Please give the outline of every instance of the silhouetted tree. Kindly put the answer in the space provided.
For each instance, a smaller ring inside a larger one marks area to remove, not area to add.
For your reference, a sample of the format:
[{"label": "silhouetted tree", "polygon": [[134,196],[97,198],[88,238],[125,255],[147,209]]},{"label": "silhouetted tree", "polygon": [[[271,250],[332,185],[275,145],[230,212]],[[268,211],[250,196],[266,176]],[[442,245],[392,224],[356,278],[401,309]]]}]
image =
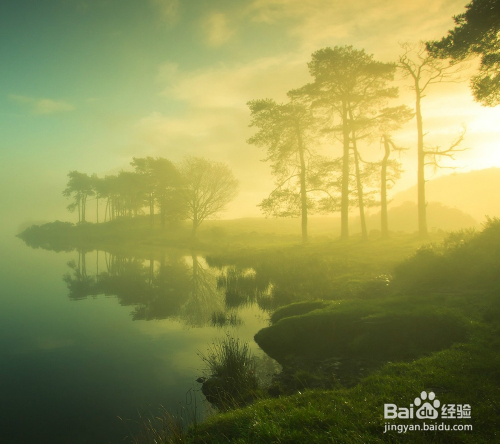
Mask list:
[{"label": "silhouetted tree", "polygon": [[91,177],[91,181],[92,187],[96,201],[96,223],[99,223],[99,199],[107,196],[107,192],[104,179],[99,178],[95,173]]},{"label": "silhouetted tree", "polygon": [[134,172],[130,172],[120,171],[117,177],[116,185],[119,199],[121,212],[124,217],[127,213],[129,217],[135,216],[140,212],[144,202],[144,182],[142,176]]},{"label": "silhouetted tree", "polygon": [[69,197],[73,196],[74,202],[68,205],[67,209],[72,213],[78,207],[78,222],[86,222],[85,214],[87,197],[94,194],[91,178],[86,174],[75,171],[71,171],[68,175],[69,179],[67,186],[63,193],[64,197]]},{"label": "silhouetted tree", "polygon": [[158,205],[160,212],[161,226],[165,229],[166,220],[180,219],[184,217],[184,209],[182,203],[181,189],[182,187],[182,179],[180,174],[176,167],[169,160],[159,157],[155,158],[151,157],[139,158],[134,157],[131,163],[135,170],[143,179],[143,187],[150,214],[150,226],[154,225],[154,206]]},{"label": "silhouetted tree", "polygon": [[238,187],[238,181],[234,176],[231,170],[226,164],[217,162],[209,161],[203,158],[195,157],[186,157],[180,165],[180,171],[182,175],[183,183],[183,190],[182,192],[183,200],[186,206],[187,217],[193,221],[192,230],[193,238],[199,226],[206,219],[215,216],[225,210],[226,205],[236,196]]},{"label": "silhouetted tree", "polygon": [[432,56],[440,58],[451,58],[456,61],[461,61],[472,55],[481,55],[479,74],[471,78],[471,87],[476,100],[486,106],[497,106],[500,102],[500,42],[499,38],[500,26],[500,2],[496,0],[474,0],[466,5],[466,11],[453,17],[456,25],[454,29],[449,31],[447,36],[438,41],[427,42],[427,49]]},{"label": "silhouetted tree", "polygon": [[431,159],[430,163],[437,167],[437,159],[443,156],[453,158],[453,154],[458,151],[457,147],[462,142],[465,132],[462,132],[449,148],[443,149],[439,147],[426,150],[424,144],[423,121],[421,107],[421,101],[430,85],[450,81],[456,81],[456,75],[460,68],[456,69],[434,58],[426,52],[425,46],[421,44],[417,47],[406,43],[402,45],[404,52],[399,59],[398,65],[404,76],[411,79],[411,87],[415,92],[415,108],[417,131],[417,160],[418,220],[419,234],[424,237],[428,235],[425,193],[425,175],[426,157]]},{"label": "silhouetted tree", "polygon": [[[356,180],[356,189],[360,218],[362,236],[363,240],[368,238],[364,207],[370,205],[374,205],[374,201],[370,202],[369,196],[366,196],[364,184],[371,181],[378,176],[371,164],[362,161],[357,145],[358,140],[366,139],[371,140],[382,131],[393,130],[400,128],[400,126],[413,118],[414,114],[406,105],[382,108],[389,97],[396,97],[392,88],[388,89],[383,88],[384,83],[380,82],[381,87],[378,91],[374,91],[374,95],[363,105],[355,116],[350,113],[352,129],[352,138]],[[362,162],[364,163],[364,167],[360,166]]]},{"label": "silhouetted tree", "polygon": [[250,125],[256,127],[260,130],[249,139],[248,143],[267,148],[267,156],[265,160],[271,162],[272,173],[276,179],[276,187],[267,198],[259,205],[264,212],[279,217],[294,216],[301,215],[302,240],[307,242],[307,222],[308,208],[311,204],[307,196],[308,166],[313,154],[308,143],[311,137],[314,124],[314,119],[308,107],[304,104],[294,100],[286,104],[278,104],[271,99],[248,101],[252,119]]},{"label": "silhouetted tree", "polygon": [[105,213],[105,221],[109,214],[109,220],[115,219],[116,214],[115,210],[118,193],[117,180],[117,176],[113,175],[107,175],[103,180],[102,185],[103,197],[107,198]]},{"label": "silhouetted tree", "polygon": [[336,134],[340,134],[343,147],[342,164],[342,185],[340,209],[341,213],[341,237],[346,238],[349,233],[348,228],[350,168],[351,150],[355,167],[356,183],[363,233],[366,238],[366,224],[364,224],[364,211],[363,194],[357,142],[359,138],[359,132],[377,124],[377,116],[380,112],[381,104],[389,98],[397,97],[397,88],[387,87],[387,82],[393,79],[395,70],[395,64],[378,62],[362,50],[356,50],[351,46],[338,47],[332,48],[326,48],[319,50],[312,54],[312,60],[308,64],[310,72],[314,79],[314,83],[303,88],[303,92],[309,94],[313,99],[314,106],[318,109],[322,109],[330,121],[328,125],[330,131]]},{"label": "silhouetted tree", "polygon": [[135,172],[143,176],[144,180],[144,189],[146,196],[146,200],[149,207],[150,221],[150,226],[153,227],[154,223],[154,216],[155,194],[155,184],[153,172],[154,157],[139,158],[133,157],[133,161],[131,162],[131,166],[135,167]]},{"label": "silhouetted tree", "polygon": [[167,219],[171,221],[185,218],[186,210],[183,199],[183,176],[173,163],[166,159],[162,158],[156,158],[152,165],[152,173],[154,182],[155,198],[160,210],[160,214],[161,228],[165,228]]}]

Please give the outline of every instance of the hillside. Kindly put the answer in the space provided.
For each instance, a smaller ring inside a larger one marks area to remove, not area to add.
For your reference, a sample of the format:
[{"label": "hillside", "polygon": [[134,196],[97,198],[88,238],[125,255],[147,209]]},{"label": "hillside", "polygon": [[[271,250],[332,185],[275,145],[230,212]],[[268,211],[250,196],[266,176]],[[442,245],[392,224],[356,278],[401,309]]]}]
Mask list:
[{"label": "hillside", "polygon": [[[498,190],[500,187],[500,168],[493,167],[493,168],[472,171],[467,173],[455,173],[437,178],[426,183],[426,198],[427,202],[440,202],[445,205],[462,211],[469,214],[479,222],[483,222],[486,215],[493,217],[500,216],[500,199],[498,196]],[[396,207],[408,201],[417,202],[417,188],[414,186],[406,190],[396,194],[391,204],[391,207]]]}]

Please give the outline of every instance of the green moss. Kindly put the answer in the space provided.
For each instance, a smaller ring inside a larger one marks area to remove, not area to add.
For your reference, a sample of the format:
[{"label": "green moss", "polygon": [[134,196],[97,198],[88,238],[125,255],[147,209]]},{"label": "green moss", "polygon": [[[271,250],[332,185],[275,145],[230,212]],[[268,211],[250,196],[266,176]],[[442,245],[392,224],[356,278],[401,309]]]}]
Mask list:
[{"label": "green moss", "polygon": [[[259,331],[254,339],[265,352],[282,363],[286,363],[287,359],[301,357],[313,360],[319,360],[334,356],[343,359],[369,360],[373,361],[408,360],[430,352],[448,347],[454,342],[467,339],[468,321],[454,309],[436,305],[434,299],[393,297],[389,299],[367,301],[363,300],[341,301],[327,303],[323,302],[323,308],[314,309],[314,305],[304,304],[304,308],[312,308],[308,313],[293,316],[293,313],[300,312],[301,304],[283,308],[279,311],[281,315],[276,323]],[[284,313],[292,315],[285,318]]]},{"label": "green moss", "polygon": [[289,305],[283,307],[277,310],[271,315],[270,320],[272,324],[276,323],[281,319],[287,317],[301,315],[306,314],[310,312],[315,310],[324,308],[330,305],[330,303],[326,301],[305,301],[303,302],[293,303]]}]

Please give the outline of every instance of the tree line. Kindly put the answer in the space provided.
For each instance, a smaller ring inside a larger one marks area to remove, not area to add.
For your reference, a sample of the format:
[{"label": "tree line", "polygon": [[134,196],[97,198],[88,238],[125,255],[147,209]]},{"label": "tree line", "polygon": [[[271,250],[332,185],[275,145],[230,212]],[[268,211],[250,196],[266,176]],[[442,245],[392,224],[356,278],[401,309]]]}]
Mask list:
[{"label": "tree line", "polygon": [[[500,2],[496,0],[474,0],[466,6],[466,12],[453,17],[457,26],[439,41],[428,42],[417,45],[402,44],[402,53],[396,61],[389,63],[376,61],[373,56],[350,46],[327,47],[314,52],[308,66],[312,79],[311,83],[287,92],[287,103],[278,103],[270,98],[248,101],[251,117],[250,126],[258,130],[247,142],[265,149],[276,187],[259,205],[264,214],[276,217],[301,217],[302,239],[306,242],[308,217],[313,212],[328,213],[340,211],[342,239],[349,237],[349,213],[353,206],[358,208],[363,239],[368,236],[365,218],[366,207],[381,205],[381,231],[383,238],[389,235],[387,191],[402,174],[401,162],[393,155],[405,149],[395,142],[395,132],[415,118],[418,204],[418,229],[421,236],[428,235],[425,191],[426,167],[440,168],[442,158],[454,159],[455,152],[462,151],[465,127],[445,147],[433,146],[426,142],[422,104],[431,84],[459,81],[458,75],[463,68],[458,63],[472,56],[481,55],[479,73],[471,78],[471,86],[475,100],[486,106],[496,106],[500,101],[500,55],[498,41],[500,26]],[[119,216],[133,217],[148,207],[152,226],[156,209],[159,213],[162,227],[170,220],[190,219],[193,224],[193,235],[204,219],[220,212],[236,193],[237,181],[226,165],[199,158],[187,158],[179,167],[162,158],[133,158],[134,172],[121,172],[116,176],[96,177],[72,171],[64,195],[74,197],[68,208],[71,212],[78,209],[79,222],[85,222],[86,198],[96,196],[98,221],[98,199],[106,199],[105,220],[112,220]],[[414,107],[395,103],[398,98],[398,87],[393,84],[398,71],[414,92]],[[383,153],[378,161],[367,161],[365,155],[378,141]],[[326,145],[340,147],[337,157],[325,156],[320,149]]]},{"label": "tree line", "polygon": [[67,208],[71,213],[77,211],[79,224],[87,222],[86,215],[87,198],[94,197],[96,202],[96,222],[99,223],[99,200],[105,200],[104,221],[110,221],[120,217],[131,218],[143,213],[145,208],[149,213],[150,226],[153,227],[155,222],[155,214],[159,214],[161,228],[166,228],[166,223],[188,219],[192,221],[192,234],[195,235],[198,228],[205,219],[221,212],[236,195],[238,187],[238,182],[231,170],[226,164],[197,157],[186,157],[178,166],[163,157],[151,157],[135,158],[130,162],[135,171],[121,171],[116,175],[110,175],[100,178],[96,174],[90,175],[76,171],[69,172],[67,185],[62,195],[73,199]]},{"label": "tree line", "polygon": [[[460,68],[448,65],[428,54],[424,46],[413,46],[405,44],[398,62],[385,63],[374,60],[373,56],[349,46],[328,47],[314,52],[308,66],[312,79],[311,83],[288,92],[288,103],[278,103],[270,99],[248,101],[252,119],[250,125],[257,128],[256,134],[247,142],[266,149],[276,187],[260,205],[265,214],[276,216],[300,216],[302,221],[302,238],[307,241],[307,221],[309,213],[340,211],[342,239],[349,237],[349,213],[352,206],[358,207],[362,238],[368,237],[365,215],[365,208],[375,205],[381,205],[381,234],[386,237],[389,231],[387,213],[387,191],[401,175],[401,163],[392,154],[405,149],[395,144],[393,133],[416,116],[417,139],[419,233],[427,236],[425,189],[425,166],[431,164],[438,168],[440,157],[453,157],[464,137],[463,131],[446,147],[428,147],[424,142],[423,122],[421,102],[429,85],[454,79]],[[403,76],[411,79],[411,87],[415,93],[415,108],[393,103],[398,97],[398,87],[392,84],[398,69]],[[378,144],[383,147],[383,154],[378,161],[366,161],[364,152]],[[340,146],[340,156],[328,157],[320,154],[320,146]]]}]

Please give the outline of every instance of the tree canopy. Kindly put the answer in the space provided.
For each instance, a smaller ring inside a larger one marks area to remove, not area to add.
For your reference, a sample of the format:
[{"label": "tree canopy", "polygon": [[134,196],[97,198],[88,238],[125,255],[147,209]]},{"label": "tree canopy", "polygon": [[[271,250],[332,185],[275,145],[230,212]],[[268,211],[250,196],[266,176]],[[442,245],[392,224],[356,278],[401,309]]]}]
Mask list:
[{"label": "tree canopy", "polygon": [[77,171],[71,171],[68,175],[69,178],[66,189],[62,192],[65,197],[73,197],[75,201],[68,205],[67,209],[72,212],[78,209],[79,222],[86,222],[86,202],[88,196],[94,195],[93,183],[93,179],[85,173],[81,173]]},{"label": "tree canopy", "polygon": [[199,226],[205,219],[215,216],[225,210],[226,205],[236,196],[239,182],[234,176],[230,168],[224,163],[210,161],[199,157],[186,157],[179,167],[183,178],[183,194],[187,209],[187,217],[193,221],[192,231],[194,236]]},{"label": "tree canopy", "polygon": [[272,173],[275,177],[276,187],[265,200],[259,205],[265,214],[277,217],[302,216],[302,240],[307,241],[307,218],[308,208],[311,204],[307,198],[307,187],[309,168],[314,156],[308,144],[313,136],[313,129],[315,121],[308,106],[293,99],[288,103],[279,104],[271,99],[248,101],[252,119],[250,125],[258,128],[257,133],[249,139],[248,143],[267,148],[266,161],[270,161]]},{"label": "tree canopy", "polygon": [[362,50],[355,49],[351,46],[337,46],[333,48],[328,47],[312,53],[312,60],[307,64],[315,82],[296,91],[297,95],[301,91],[311,97],[314,108],[324,110],[327,131],[335,135],[340,134],[343,147],[342,161],[341,198],[340,208],[341,216],[341,237],[348,237],[348,219],[350,202],[351,156],[355,166],[356,186],[363,236],[367,237],[366,225],[364,221],[364,206],[359,152],[357,142],[361,137],[366,137],[374,127],[379,126],[381,117],[386,113],[381,110],[387,100],[398,96],[398,88],[386,85],[393,80],[396,68],[395,64],[375,61],[373,57]]},{"label": "tree canopy", "polygon": [[440,58],[451,58],[455,60],[463,60],[471,55],[479,55],[481,59],[479,73],[471,78],[471,86],[473,94],[476,100],[486,106],[497,106],[500,102],[500,43],[498,35],[500,31],[500,0],[474,0],[466,5],[466,11],[453,17],[456,25],[445,37],[438,41],[427,42],[427,49],[432,56]]}]

